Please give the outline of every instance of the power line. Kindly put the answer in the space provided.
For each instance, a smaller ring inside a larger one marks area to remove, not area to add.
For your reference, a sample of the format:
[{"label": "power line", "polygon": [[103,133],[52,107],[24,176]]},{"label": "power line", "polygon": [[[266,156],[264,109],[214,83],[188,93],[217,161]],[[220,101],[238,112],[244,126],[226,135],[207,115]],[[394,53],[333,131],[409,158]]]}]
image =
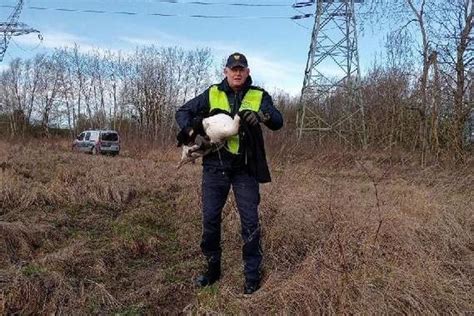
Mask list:
[{"label": "power line", "polygon": [[193,1],[185,2],[178,0],[155,0],[158,2],[168,3],[175,4],[181,4],[202,5],[206,6],[219,5],[232,6],[253,7],[288,7],[291,6],[287,4],[271,3],[253,3],[249,4],[241,3],[231,3],[219,2],[197,1]]},{"label": "power line", "polygon": [[294,23],[300,27],[307,30],[307,31],[311,31],[311,30],[310,28],[299,23],[294,20],[293,21]]},{"label": "power line", "polygon": [[155,0],[155,2],[162,3],[184,5],[190,5],[213,6],[227,6],[250,7],[290,7],[293,6],[289,4],[275,3],[240,3],[236,2],[232,3],[221,2],[199,1],[191,1],[171,0]]},{"label": "power line", "polygon": [[25,52],[32,52],[38,49],[41,45],[42,43],[40,38],[40,42],[34,47],[30,49],[26,49],[22,47],[12,38],[11,42],[19,49]]},{"label": "power line", "polygon": [[[172,14],[161,13],[157,12],[151,13],[144,13],[129,11],[115,11],[97,10],[83,9],[61,8],[55,8],[35,6],[29,6],[28,9],[32,10],[47,11],[58,11],[76,13],[103,14],[130,15],[128,16],[143,15],[151,16],[172,17],[197,18],[216,19],[293,19],[291,20],[304,19],[313,16],[313,14],[305,14],[289,16],[246,16],[224,15],[208,15],[194,14],[190,15]],[[12,8],[15,6],[9,5],[0,5],[0,8]]]}]

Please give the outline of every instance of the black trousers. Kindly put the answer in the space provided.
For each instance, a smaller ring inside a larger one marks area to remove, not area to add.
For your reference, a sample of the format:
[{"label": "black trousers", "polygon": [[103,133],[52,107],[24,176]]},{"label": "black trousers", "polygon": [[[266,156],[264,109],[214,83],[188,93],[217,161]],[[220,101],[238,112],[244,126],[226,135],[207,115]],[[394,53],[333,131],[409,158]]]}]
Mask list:
[{"label": "black trousers", "polygon": [[233,172],[226,172],[209,169],[204,168],[202,183],[203,228],[201,248],[208,261],[220,261],[221,257],[221,232],[222,210],[226,202],[231,185],[232,186],[241,222],[241,231],[243,242],[243,246],[242,250],[244,265],[244,273],[247,280],[258,280],[260,277],[260,271],[262,260],[262,251],[260,241],[260,227],[258,213],[258,206],[260,201],[259,184],[254,177],[250,176],[245,171]]}]

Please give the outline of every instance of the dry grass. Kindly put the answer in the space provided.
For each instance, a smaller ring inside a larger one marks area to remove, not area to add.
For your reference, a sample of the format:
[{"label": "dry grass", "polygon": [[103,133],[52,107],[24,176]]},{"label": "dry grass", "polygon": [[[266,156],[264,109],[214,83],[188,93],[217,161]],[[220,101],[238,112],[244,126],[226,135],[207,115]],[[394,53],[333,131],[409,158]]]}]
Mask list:
[{"label": "dry grass", "polygon": [[68,143],[22,144],[0,144],[0,313],[39,314],[63,313],[67,314],[216,313],[293,313],[318,314],[341,313],[449,313],[460,314],[473,310],[474,238],[473,160],[455,169],[433,167],[421,170],[403,153],[356,153],[326,152],[314,154],[285,150],[275,141],[271,152],[273,183],[262,187],[261,218],[264,230],[265,276],[262,289],[250,298],[240,295],[243,284],[239,219],[232,197],[224,210],[223,245],[224,250],[223,279],[217,285],[201,290],[194,289],[191,280],[202,268],[199,246],[200,230],[200,165],[189,165],[176,172],[179,151],[173,148],[165,151],[129,152],[119,157],[98,157],[68,152]]}]

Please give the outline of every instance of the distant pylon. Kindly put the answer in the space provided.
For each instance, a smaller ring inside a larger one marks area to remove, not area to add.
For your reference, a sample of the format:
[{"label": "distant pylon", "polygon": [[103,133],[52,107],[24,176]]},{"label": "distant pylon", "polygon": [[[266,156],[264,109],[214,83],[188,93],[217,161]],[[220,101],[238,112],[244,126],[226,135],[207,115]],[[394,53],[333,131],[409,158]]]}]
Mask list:
[{"label": "distant pylon", "polygon": [[316,0],[316,11],[314,24],[297,117],[297,135],[299,140],[306,131],[316,133],[320,138],[329,133],[333,133],[351,145],[356,141],[352,136],[357,135],[357,141],[365,148],[367,141],[366,136],[364,110],[360,89],[360,74],[354,4],[363,2],[363,0]]},{"label": "distant pylon", "polygon": [[2,62],[10,40],[12,36],[16,36],[23,35],[31,33],[38,33],[41,40],[41,36],[39,31],[35,29],[30,27],[24,23],[18,22],[19,17],[23,6],[24,0],[19,0],[13,11],[8,18],[7,22],[0,22],[0,62]]}]

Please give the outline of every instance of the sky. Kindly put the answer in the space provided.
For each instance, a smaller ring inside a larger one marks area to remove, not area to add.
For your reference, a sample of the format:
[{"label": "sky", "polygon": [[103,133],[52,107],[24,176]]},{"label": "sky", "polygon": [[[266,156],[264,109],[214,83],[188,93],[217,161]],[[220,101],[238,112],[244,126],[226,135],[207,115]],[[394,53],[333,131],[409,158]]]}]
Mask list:
[{"label": "sky", "polygon": [[[44,40],[39,40],[36,34],[13,37],[0,68],[4,69],[14,57],[29,58],[57,47],[72,46],[77,43],[83,51],[94,50],[133,51],[137,45],[178,46],[188,49],[207,47],[211,49],[217,66],[230,54],[237,51],[247,55],[253,81],[271,91],[282,90],[294,95],[298,94],[302,87],[314,18],[292,20],[288,17],[305,13],[314,13],[315,6],[301,8],[299,13],[292,6],[295,0],[201,0],[213,5],[204,5],[192,4],[192,0],[26,0],[19,21],[41,31]],[[361,70],[364,74],[383,51],[383,32],[366,30],[362,33],[359,29],[359,50]],[[17,4],[17,0],[2,0],[0,8],[0,21],[6,21],[13,9],[5,6]],[[107,13],[92,13],[60,11],[56,9],[87,10],[99,10]],[[237,18],[193,18],[189,15],[232,16]],[[112,12],[134,12],[136,15],[118,14]],[[234,3],[255,5],[253,6],[237,6]],[[166,14],[178,16],[163,16],[150,14]],[[338,69],[328,69],[336,74]],[[256,4],[264,4],[267,6],[255,6]]]}]

